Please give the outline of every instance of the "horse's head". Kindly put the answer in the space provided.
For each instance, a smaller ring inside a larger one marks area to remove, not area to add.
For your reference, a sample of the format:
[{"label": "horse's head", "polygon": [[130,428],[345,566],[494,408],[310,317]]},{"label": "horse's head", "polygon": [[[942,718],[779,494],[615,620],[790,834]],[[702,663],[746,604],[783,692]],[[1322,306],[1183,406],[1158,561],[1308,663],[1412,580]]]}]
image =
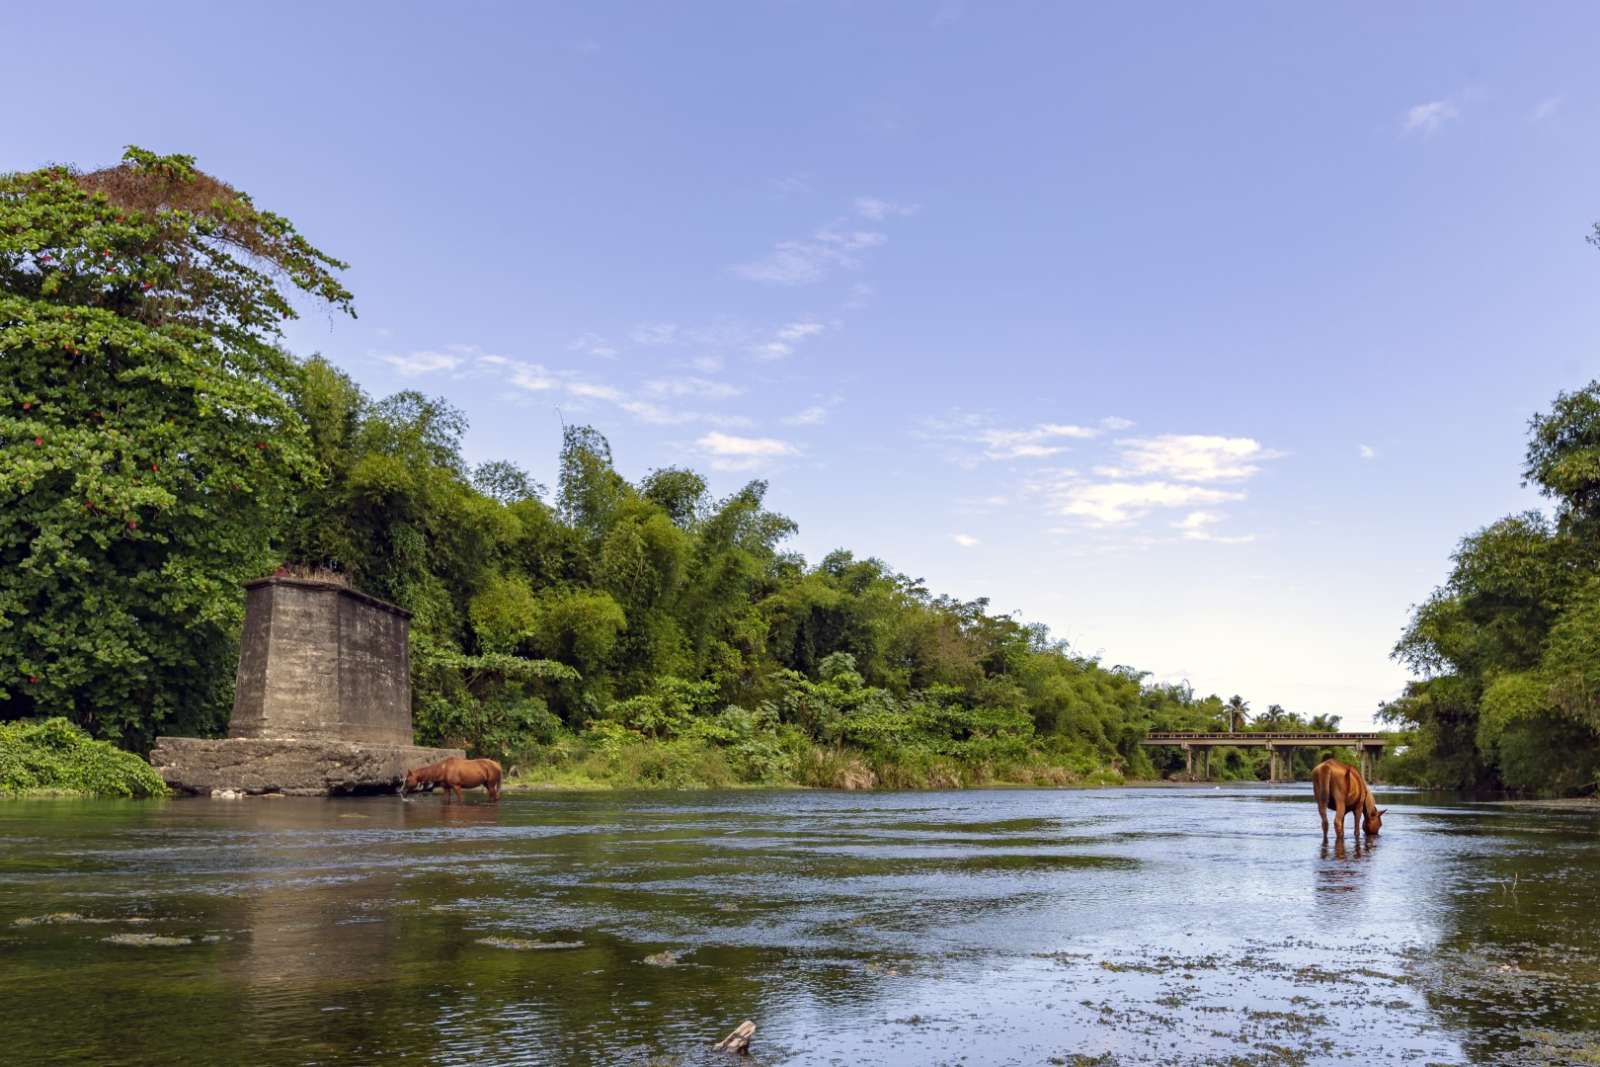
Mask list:
[{"label": "horse's head", "polygon": [[402,788],[402,793],[408,793],[415,790],[420,787],[422,780],[418,770],[407,770],[405,777],[404,784]]},{"label": "horse's head", "polygon": [[1387,813],[1387,809],[1381,810],[1374,808],[1371,814],[1366,815],[1364,821],[1364,832],[1370,836],[1380,834],[1383,815]]}]

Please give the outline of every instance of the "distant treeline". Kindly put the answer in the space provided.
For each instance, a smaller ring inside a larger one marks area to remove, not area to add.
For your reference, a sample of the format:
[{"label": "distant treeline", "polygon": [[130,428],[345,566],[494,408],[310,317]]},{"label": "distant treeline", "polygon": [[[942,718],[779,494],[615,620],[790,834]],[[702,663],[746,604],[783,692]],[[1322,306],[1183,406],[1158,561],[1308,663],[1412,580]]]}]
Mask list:
[{"label": "distant treeline", "polygon": [[[1248,709],[1076,653],[1039,626],[934,593],[880,561],[839,550],[812,564],[782,547],[796,524],[767,508],[761,480],[719,500],[695,471],[668,466],[631,483],[616,471],[606,439],[589,427],[566,428],[553,493],[509,462],[467,466],[459,448],[466,421],[445,402],[408,391],[376,402],[324,359],[295,359],[275,344],[294,288],[348,311],[337,262],[237,191],[195,170],[192,159],[131,150],[121,165],[88,174],[60,167],[0,177],[0,720],[63,715],[98,736],[141,750],[159,733],[209,735],[225,728],[246,580],[285,566],[323,570],[412,611],[415,723],[420,741],[451,743],[518,762],[627,767],[639,782],[838,781],[869,772],[886,785],[998,779],[1052,781],[1160,773],[1138,742],[1149,729],[1243,728]],[[1331,716],[1306,722],[1274,706],[1257,725],[1335,729]],[[1218,770],[1255,777],[1260,759],[1236,752]]]}]

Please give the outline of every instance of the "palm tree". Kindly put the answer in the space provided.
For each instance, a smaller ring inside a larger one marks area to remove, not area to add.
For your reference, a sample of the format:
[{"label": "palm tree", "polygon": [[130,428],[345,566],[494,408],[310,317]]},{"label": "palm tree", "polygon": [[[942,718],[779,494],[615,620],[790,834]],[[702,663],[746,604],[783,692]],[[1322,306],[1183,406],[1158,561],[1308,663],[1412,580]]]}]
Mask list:
[{"label": "palm tree", "polygon": [[1236,694],[1224,705],[1224,713],[1226,718],[1229,733],[1235,732],[1237,727],[1242,728],[1248,718],[1248,704],[1241,696]]},{"label": "palm tree", "polygon": [[1257,724],[1269,730],[1281,730],[1291,718],[1282,706],[1274,703],[1270,704],[1264,715],[1258,717]]}]

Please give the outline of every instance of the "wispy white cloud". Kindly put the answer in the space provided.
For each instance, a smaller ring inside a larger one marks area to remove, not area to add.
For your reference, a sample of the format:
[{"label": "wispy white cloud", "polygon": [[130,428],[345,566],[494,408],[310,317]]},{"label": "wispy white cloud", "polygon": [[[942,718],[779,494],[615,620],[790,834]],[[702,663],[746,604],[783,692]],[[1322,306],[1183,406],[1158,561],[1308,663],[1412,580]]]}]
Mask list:
[{"label": "wispy white cloud", "polygon": [[1545,98],[1538,103],[1532,113],[1532,121],[1541,122],[1555,115],[1564,102],[1564,95],[1554,95]]},{"label": "wispy white cloud", "polygon": [[975,547],[981,543],[978,538],[964,533],[957,533],[952,535],[952,540],[958,545],[964,548]]},{"label": "wispy white cloud", "polygon": [[454,351],[419,350],[406,353],[392,353],[381,356],[382,361],[395,368],[398,373],[405,377],[414,377],[442,371],[451,371],[461,366],[464,361],[464,356]]},{"label": "wispy white cloud", "polygon": [[860,253],[882,245],[887,239],[885,234],[877,231],[842,228],[835,222],[817,231],[809,239],[778,242],[769,254],[758,260],[737,265],[733,269],[736,274],[749,280],[783,286],[797,286],[821,281],[833,268],[858,269],[861,264]]},{"label": "wispy white cloud", "polygon": [[1117,416],[1108,416],[1099,420],[1099,424],[1103,429],[1114,432],[1132,428],[1136,423],[1132,420]]},{"label": "wispy white cloud", "polygon": [[828,414],[827,409],[819,405],[813,405],[791,415],[783,417],[780,421],[787,425],[801,426],[810,425],[817,425],[825,422]]},{"label": "wispy white cloud", "polygon": [[1058,443],[1064,440],[1082,440],[1096,437],[1099,431],[1092,428],[1069,424],[1046,423],[1024,430],[985,429],[979,432],[975,438],[985,446],[984,455],[992,459],[1042,458],[1065,451],[1068,446]]},{"label": "wispy white cloud", "polygon": [[508,379],[512,385],[518,388],[531,391],[547,391],[561,388],[562,383],[561,379],[541,365],[514,363],[510,365]]},{"label": "wispy white cloud", "polygon": [[577,397],[602,400],[614,403],[621,403],[625,398],[625,394],[620,390],[611,386],[581,381],[573,381],[566,384],[566,391],[570,394]]},{"label": "wispy white cloud", "polygon": [[677,323],[667,322],[638,323],[630,332],[630,338],[636,343],[649,346],[658,346],[671,345],[677,342],[680,328]]},{"label": "wispy white cloud", "polygon": [[795,321],[779,327],[770,338],[751,347],[750,351],[759,358],[767,360],[781,359],[793,353],[800,342],[823,333],[827,328],[824,324],[812,321]]},{"label": "wispy white cloud", "polygon": [[1377,452],[1373,447],[1365,444],[1358,445],[1358,453],[1361,459],[1366,460],[1371,460],[1376,458]]},{"label": "wispy white cloud", "polygon": [[743,437],[713,431],[700,438],[696,443],[703,450],[712,455],[773,457],[793,454],[798,450],[791,444],[776,438],[764,437]]},{"label": "wispy white cloud", "polygon": [[1191,512],[1181,520],[1172,524],[1187,540],[1202,541],[1224,544],[1239,544],[1250,543],[1255,539],[1253,535],[1223,535],[1211,528],[1224,521],[1224,516],[1217,512],[1200,510]]},{"label": "wispy white cloud", "polygon": [[1126,439],[1118,442],[1119,464],[1098,467],[1096,473],[1112,478],[1153,477],[1171,478],[1186,482],[1202,482],[1246,479],[1259,472],[1261,462],[1279,458],[1281,453],[1267,449],[1253,438],[1212,435],[1167,434],[1155,437]]},{"label": "wispy white cloud", "polygon": [[769,183],[772,190],[781,196],[792,196],[806,193],[812,191],[808,180],[802,175],[790,175],[771,179]]},{"label": "wispy white cloud", "polygon": [[876,289],[873,285],[863,282],[853,283],[850,288],[849,295],[841,307],[847,310],[858,310],[867,306],[876,294]]},{"label": "wispy white cloud", "polygon": [[873,221],[878,221],[897,216],[902,217],[914,215],[920,210],[920,206],[915,204],[905,204],[873,197],[864,196],[855,199],[854,208],[857,215]]},{"label": "wispy white cloud", "polygon": [[790,443],[776,438],[739,436],[713,431],[696,440],[697,447],[711,458],[712,469],[727,471],[738,471],[755,469],[774,459],[798,454],[798,449]]},{"label": "wispy white cloud", "polygon": [[990,415],[957,411],[944,416],[924,419],[917,436],[941,442],[950,448],[949,460],[964,467],[972,467],[985,460],[1040,459],[1068,451],[1070,441],[1082,441],[1098,437],[1103,432],[1100,428],[1074,424],[1049,422],[1018,429],[994,426]]},{"label": "wispy white cloud", "polygon": [[1049,487],[1046,491],[1055,513],[1101,525],[1123,524],[1142,517],[1157,509],[1189,508],[1245,499],[1243,491],[1215,489],[1156,480],[1138,481],[1087,482],[1069,479],[1065,483]]},{"label": "wispy white cloud", "polygon": [[710,399],[723,399],[741,395],[743,389],[730,383],[722,382],[696,377],[679,378],[654,380],[646,382],[644,387],[647,392],[658,396],[681,397],[689,396]]},{"label": "wispy white cloud", "polygon": [[721,370],[725,362],[721,356],[710,354],[694,357],[687,362],[690,367],[704,373],[714,373]]},{"label": "wispy white cloud", "polygon": [[697,423],[734,428],[744,428],[752,425],[752,420],[744,415],[717,413],[706,413],[701,411],[680,409],[652,401],[634,399],[621,401],[619,408],[644,423],[655,425],[680,425]]},{"label": "wispy white cloud", "polygon": [[1412,106],[1405,112],[1402,121],[1403,132],[1430,136],[1435,133],[1447,123],[1460,118],[1460,110],[1450,97]]},{"label": "wispy white cloud", "polygon": [[605,341],[605,339],[593,333],[585,333],[572,341],[568,346],[568,350],[599,358],[614,358],[617,354],[617,349]]}]

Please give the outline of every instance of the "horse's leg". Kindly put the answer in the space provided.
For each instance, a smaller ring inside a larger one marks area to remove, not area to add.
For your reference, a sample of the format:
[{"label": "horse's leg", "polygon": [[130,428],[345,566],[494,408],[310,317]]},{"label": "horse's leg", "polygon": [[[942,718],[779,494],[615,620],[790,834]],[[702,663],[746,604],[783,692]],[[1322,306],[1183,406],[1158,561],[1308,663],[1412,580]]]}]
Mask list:
[{"label": "horse's leg", "polygon": [[1314,794],[1316,801],[1324,840],[1328,837],[1327,796],[1323,783],[1319,777],[1314,782]]},{"label": "horse's leg", "polygon": [[1345,803],[1346,799],[1342,791],[1336,788],[1334,796],[1335,804],[1335,824],[1337,840],[1342,841],[1344,837]]}]

